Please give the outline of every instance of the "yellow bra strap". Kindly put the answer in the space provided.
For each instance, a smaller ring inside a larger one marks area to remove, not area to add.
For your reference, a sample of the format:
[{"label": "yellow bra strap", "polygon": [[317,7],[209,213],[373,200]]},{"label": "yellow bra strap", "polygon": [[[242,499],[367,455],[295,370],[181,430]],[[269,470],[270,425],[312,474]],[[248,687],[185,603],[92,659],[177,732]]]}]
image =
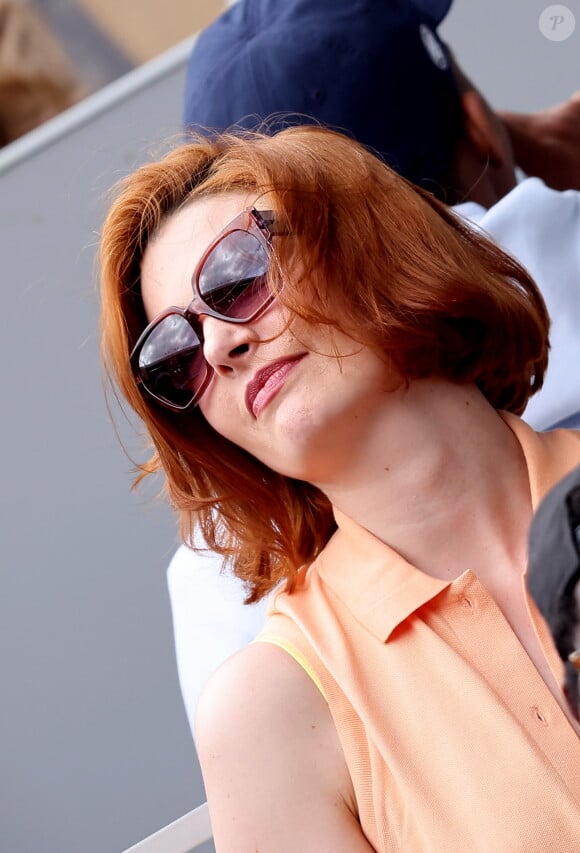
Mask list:
[{"label": "yellow bra strap", "polygon": [[315,671],[299,649],[286,640],[280,637],[268,634],[261,634],[252,642],[263,642],[272,644],[277,646],[288,653],[300,666],[306,673],[315,685],[326,702],[328,702],[321,683]]}]

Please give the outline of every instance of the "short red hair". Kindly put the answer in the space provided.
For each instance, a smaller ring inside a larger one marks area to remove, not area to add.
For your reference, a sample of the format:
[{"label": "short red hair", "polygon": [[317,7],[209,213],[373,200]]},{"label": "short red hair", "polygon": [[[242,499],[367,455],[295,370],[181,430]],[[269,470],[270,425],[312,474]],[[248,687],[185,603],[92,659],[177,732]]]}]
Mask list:
[{"label": "short red hair", "polygon": [[[163,468],[171,501],[181,515],[182,536],[188,542],[197,520],[209,547],[231,558],[234,570],[248,585],[248,600],[257,600],[284,577],[292,585],[298,567],[312,560],[325,545],[335,526],[328,499],[314,486],[279,475],[213,431],[198,411],[174,414],[143,399],[129,368],[129,353],[146,323],[140,292],[140,269],[145,247],[167,217],[195,198],[240,190],[258,196],[269,192],[268,207],[274,207],[291,235],[274,241],[284,288],[278,299],[308,321],[333,325],[361,342],[387,354],[407,381],[437,375],[459,384],[476,383],[493,407],[521,414],[531,394],[540,388],[547,363],[549,319],[540,292],[523,267],[433,197],[404,180],[362,146],[344,136],[318,127],[300,126],[269,136],[257,134],[229,135],[182,145],[158,162],[146,165],[123,182],[103,228],[101,247],[102,291],[102,347],[106,367],[133,409],[145,423],[157,452],[141,468],[141,475]],[[297,256],[309,280],[308,296],[297,275],[284,276]]]}]

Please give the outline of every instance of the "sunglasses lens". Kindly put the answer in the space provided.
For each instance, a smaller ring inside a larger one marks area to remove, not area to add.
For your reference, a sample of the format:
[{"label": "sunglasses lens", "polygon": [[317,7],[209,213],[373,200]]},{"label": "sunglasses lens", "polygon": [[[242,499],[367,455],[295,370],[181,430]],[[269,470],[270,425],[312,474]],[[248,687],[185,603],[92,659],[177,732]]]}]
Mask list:
[{"label": "sunglasses lens", "polygon": [[153,328],[142,346],[138,359],[138,371],[145,386],[150,393],[157,398],[179,408],[185,408],[203,387],[208,375],[208,367],[205,361],[199,336],[183,316],[177,314],[167,316]]},{"label": "sunglasses lens", "polygon": [[256,236],[247,231],[236,230],[229,233],[215,245],[205,260],[198,277],[198,284],[200,296],[208,306],[223,316],[240,320],[249,319],[269,301],[269,291],[267,283],[267,274],[269,266],[269,257],[265,247]]},{"label": "sunglasses lens", "polygon": [[[216,317],[244,323],[252,320],[273,298],[267,281],[270,259],[266,238],[259,232],[256,217],[249,230],[237,227],[238,219],[247,223],[247,211],[232,223],[233,230],[229,230],[212,245],[196,274],[194,286],[206,307],[205,312],[215,312]],[[214,373],[203,355],[203,341],[195,327],[195,300],[186,312],[170,313],[152,325],[137,343],[131,356],[133,370],[149,393],[159,401],[174,409],[184,409],[199,400]]]}]

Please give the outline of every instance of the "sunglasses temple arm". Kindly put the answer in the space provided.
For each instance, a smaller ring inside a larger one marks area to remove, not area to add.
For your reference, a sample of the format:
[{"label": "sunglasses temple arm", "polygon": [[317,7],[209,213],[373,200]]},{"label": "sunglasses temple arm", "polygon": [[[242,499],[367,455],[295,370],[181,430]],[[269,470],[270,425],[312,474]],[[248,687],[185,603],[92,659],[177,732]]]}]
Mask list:
[{"label": "sunglasses temple arm", "polygon": [[283,229],[276,229],[276,212],[269,210],[259,210],[261,211],[254,210],[253,214],[259,226],[260,227],[266,229],[270,236],[278,236],[288,233]]}]

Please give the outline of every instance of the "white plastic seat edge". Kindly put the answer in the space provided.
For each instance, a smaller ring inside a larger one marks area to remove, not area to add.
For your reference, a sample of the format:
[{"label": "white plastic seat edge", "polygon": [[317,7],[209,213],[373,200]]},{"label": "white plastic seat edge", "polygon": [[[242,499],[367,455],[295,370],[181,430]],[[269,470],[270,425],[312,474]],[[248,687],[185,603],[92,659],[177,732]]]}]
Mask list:
[{"label": "white plastic seat edge", "polygon": [[124,851],[122,853],[187,853],[200,844],[213,838],[207,803],[203,804],[191,811]]}]

